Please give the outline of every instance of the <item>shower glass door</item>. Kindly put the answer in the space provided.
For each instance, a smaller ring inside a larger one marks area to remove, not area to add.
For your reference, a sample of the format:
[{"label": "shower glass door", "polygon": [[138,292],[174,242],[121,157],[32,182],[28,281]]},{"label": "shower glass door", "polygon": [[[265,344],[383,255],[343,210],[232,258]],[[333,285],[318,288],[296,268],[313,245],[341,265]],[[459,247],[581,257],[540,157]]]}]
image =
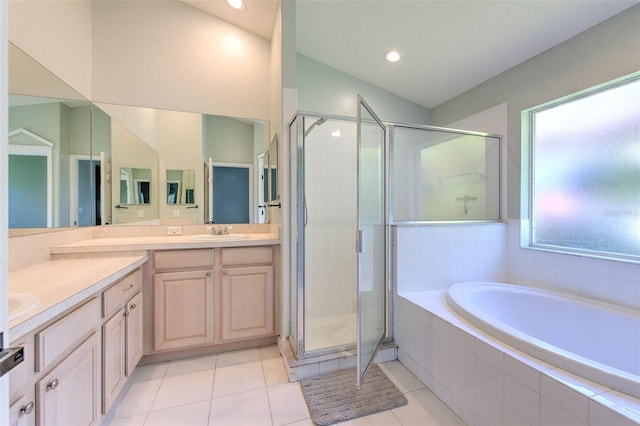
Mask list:
[{"label": "shower glass door", "polygon": [[386,254],[387,238],[385,187],[385,138],[386,128],[360,95],[358,95],[357,133],[358,147],[358,172],[357,199],[358,220],[357,243],[358,260],[357,339],[357,385],[359,389],[366,374],[386,333],[386,290],[387,258]]}]

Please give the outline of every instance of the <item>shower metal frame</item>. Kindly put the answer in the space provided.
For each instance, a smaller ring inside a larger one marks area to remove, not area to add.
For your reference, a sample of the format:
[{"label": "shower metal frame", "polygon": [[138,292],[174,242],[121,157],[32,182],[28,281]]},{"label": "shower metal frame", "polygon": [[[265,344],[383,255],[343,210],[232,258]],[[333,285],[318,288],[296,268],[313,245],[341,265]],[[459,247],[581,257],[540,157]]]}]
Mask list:
[{"label": "shower metal frame", "polygon": [[[409,226],[433,224],[499,223],[503,221],[503,149],[503,136],[496,134],[435,126],[385,121],[381,121],[387,128],[384,144],[384,172],[386,177],[384,186],[385,198],[385,224],[387,236],[385,247],[386,259],[385,277],[387,290],[386,295],[386,332],[382,343],[393,341],[393,312],[394,284],[391,278],[394,274],[391,249],[396,239],[391,231],[391,226]],[[397,127],[475,136],[497,138],[499,145],[498,154],[499,218],[482,220],[426,221],[396,221],[393,214],[392,173],[394,134]],[[296,330],[295,341],[289,341],[297,359],[306,359],[338,352],[355,351],[358,342],[305,351],[305,278],[304,251],[305,237],[304,232],[299,232],[300,224],[304,224],[306,212],[304,208],[297,208],[295,215],[297,219],[296,235],[297,255],[292,264],[296,264]],[[288,124],[290,137],[293,123],[299,118],[303,121],[296,126],[296,176],[297,192],[294,197],[298,206],[305,206],[304,175],[297,172],[304,169],[305,118],[312,117],[316,119],[337,120],[356,123],[358,118],[300,110],[293,115]],[[293,144],[289,152],[293,154]]]},{"label": "shower metal frame", "polygon": [[[297,359],[305,359],[340,352],[356,351],[357,341],[351,343],[306,351],[305,346],[305,305],[304,301],[305,291],[305,255],[304,251],[305,237],[304,232],[299,232],[300,224],[304,224],[305,216],[305,208],[298,208],[296,212],[297,224],[296,231],[297,256],[295,260],[296,268],[296,294],[297,298],[296,309],[296,331],[295,342],[289,341]],[[305,128],[304,118],[312,117],[316,119],[337,120],[356,124],[357,118],[345,116],[318,113],[300,110],[295,113],[289,122],[288,126],[291,132],[291,125],[300,117],[303,122],[297,125],[296,138],[296,177],[297,191],[295,198],[298,206],[305,206],[304,177],[298,170],[304,170],[305,154],[304,148]],[[392,292],[390,267],[391,263],[391,242],[389,236],[385,243],[386,265],[385,271],[386,293],[386,321],[385,342],[393,340],[392,313]],[[385,181],[385,223],[388,237],[390,234],[389,209],[389,180],[388,177]],[[384,168],[385,175],[389,177],[389,139],[388,134],[384,142],[384,151],[385,155]],[[387,122],[382,121],[386,126]]]},{"label": "shower metal frame", "polygon": [[[383,121],[383,123],[389,127],[387,148],[389,149],[388,156],[389,171],[387,183],[388,199],[388,218],[391,226],[409,226],[435,224],[445,225],[452,224],[487,223],[499,223],[504,221],[503,202],[503,136],[497,134],[427,125],[423,125]],[[395,143],[394,133],[396,128],[405,128],[465,135],[496,138],[498,142],[498,219],[476,219],[454,220],[445,221],[441,220],[433,221],[409,221],[405,220],[399,221],[395,221],[394,210],[394,203],[393,194],[391,190],[392,183],[391,166],[393,163],[393,146]]]}]

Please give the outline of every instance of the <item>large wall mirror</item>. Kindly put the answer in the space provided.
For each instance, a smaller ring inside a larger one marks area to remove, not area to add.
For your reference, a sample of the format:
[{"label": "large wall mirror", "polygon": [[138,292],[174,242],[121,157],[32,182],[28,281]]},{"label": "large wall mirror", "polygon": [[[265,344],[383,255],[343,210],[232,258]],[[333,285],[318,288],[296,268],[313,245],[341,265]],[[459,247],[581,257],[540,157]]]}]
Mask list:
[{"label": "large wall mirror", "polygon": [[9,228],[17,230],[9,234],[33,232],[37,229],[92,225],[99,222],[100,218],[96,216],[96,205],[99,201],[92,183],[95,172],[90,149],[91,129],[89,101],[10,43],[9,50],[9,148],[8,171],[9,177],[8,202]]},{"label": "large wall mirror", "polygon": [[91,103],[15,46],[10,43],[9,91],[10,154],[9,169],[10,181],[9,208],[10,236],[65,227],[121,224],[204,223],[260,223],[258,157],[266,151],[269,131],[267,121],[100,103]]}]

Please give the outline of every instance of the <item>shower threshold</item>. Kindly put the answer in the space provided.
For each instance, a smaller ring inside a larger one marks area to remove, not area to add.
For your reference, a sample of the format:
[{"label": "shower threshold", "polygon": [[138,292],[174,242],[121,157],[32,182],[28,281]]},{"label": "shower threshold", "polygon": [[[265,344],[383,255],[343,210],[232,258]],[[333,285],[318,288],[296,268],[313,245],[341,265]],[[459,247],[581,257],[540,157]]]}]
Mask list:
[{"label": "shower threshold", "polygon": [[[355,347],[352,349],[337,351],[332,353],[326,353],[301,359],[297,359],[291,347],[289,340],[280,338],[278,341],[278,347],[285,361],[285,366],[290,382],[294,382],[301,379],[318,375],[356,367],[357,362],[356,351]],[[392,341],[388,341],[383,343],[378,352],[374,361],[376,363],[392,361],[397,359],[397,345]]]}]

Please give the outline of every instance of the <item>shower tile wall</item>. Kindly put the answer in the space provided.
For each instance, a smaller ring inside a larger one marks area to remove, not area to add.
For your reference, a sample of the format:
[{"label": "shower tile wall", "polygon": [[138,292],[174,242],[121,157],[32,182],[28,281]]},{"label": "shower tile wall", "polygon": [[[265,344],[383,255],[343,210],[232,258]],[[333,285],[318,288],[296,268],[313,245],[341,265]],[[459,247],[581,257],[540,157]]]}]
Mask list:
[{"label": "shower tile wall", "polygon": [[307,319],[343,314],[354,313],[356,309],[356,266],[355,237],[357,205],[356,190],[356,151],[355,138],[343,129],[341,137],[331,137],[326,131],[331,129],[332,121],[315,129],[306,145],[305,158],[306,175],[305,184],[308,223],[306,229],[305,258],[305,310]]},{"label": "shower tile wall", "polygon": [[395,277],[399,293],[406,292],[447,288],[452,284],[460,281],[475,280],[505,281],[507,277],[507,255],[506,251],[507,227],[504,223],[491,223],[487,224],[467,224],[394,227]]}]

